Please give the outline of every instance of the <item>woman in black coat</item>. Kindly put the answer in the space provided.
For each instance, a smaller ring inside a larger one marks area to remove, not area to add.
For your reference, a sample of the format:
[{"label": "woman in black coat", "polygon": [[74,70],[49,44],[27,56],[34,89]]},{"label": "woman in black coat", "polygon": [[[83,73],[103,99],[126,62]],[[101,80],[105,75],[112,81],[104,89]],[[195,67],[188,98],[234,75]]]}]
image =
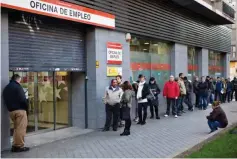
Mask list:
[{"label": "woman in black coat", "polygon": [[151,118],[152,119],[154,119],[154,109],[155,107],[155,111],[156,119],[160,119],[158,112],[158,108],[159,104],[158,96],[160,93],[160,89],[154,77],[151,77],[149,83],[149,87],[155,97],[155,99],[153,100],[148,100],[150,106]]}]

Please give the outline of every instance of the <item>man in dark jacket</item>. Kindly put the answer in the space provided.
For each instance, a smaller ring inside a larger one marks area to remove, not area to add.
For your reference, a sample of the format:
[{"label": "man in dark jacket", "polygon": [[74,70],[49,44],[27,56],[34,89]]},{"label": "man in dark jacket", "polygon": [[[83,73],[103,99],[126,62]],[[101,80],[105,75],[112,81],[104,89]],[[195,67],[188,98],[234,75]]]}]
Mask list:
[{"label": "man in dark jacket", "polygon": [[215,101],[214,103],[213,101],[212,107],[213,111],[211,112],[209,116],[205,117],[208,119],[208,124],[211,130],[211,132],[209,133],[211,133],[215,131],[219,128],[224,128],[228,125],[228,121],[225,113],[221,107],[220,106],[220,101]]},{"label": "man in dark jacket", "polygon": [[215,101],[222,101],[222,96],[221,92],[223,87],[223,84],[220,78],[221,77],[217,77],[216,87],[215,92]]},{"label": "man in dark jacket", "polygon": [[200,98],[199,102],[200,106],[199,109],[202,110],[202,109],[206,110],[207,106],[208,89],[208,84],[205,80],[205,78],[203,75],[202,80],[199,84],[198,86],[199,90],[199,100]]},{"label": "man in dark jacket", "polygon": [[28,104],[23,89],[20,84],[21,78],[18,74],[14,74],[9,84],[4,88],[3,93],[3,97],[5,104],[7,108],[10,113],[10,117],[14,124],[13,144],[12,148],[12,152],[19,152],[28,151],[29,149],[28,147],[24,147],[24,138],[26,133],[27,123],[28,122],[27,117]]},{"label": "man in dark jacket", "polygon": [[234,98],[233,95],[235,95],[235,100],[237,103],[237,79],[235,76],[232,82],[233,89],[232,94],[232,100]]},{"label": "man in dark jacket", "polygon": [[233,87],[231,82],[229,77],[226,82],[226,87],[227,85],[226,91],[226,95],[228,103],[229,102],[231,101],[232,90],[232,86]]},{"label": "man in dark jacket", "polygon": [[[145,75],[144,77],[141,73],[138,78],[139,78],[139,82],[138,86],[137,95],[136,95],[138,103],[138,112],[139,120],[137,124],[145,125],[146,124],[147,112],[148,102],[147,97],[150,93],[149,86],[146,82],[145,79]],[[143,111],[143,115],[142,113]]]},{"label": "man in dark jacket", "polygon": [[195,78],[194,76],[193,87],[193,91],[195,95],[196,99],[195,100],[195,107],[199,107],[199,87],[198,89],[199,81],[198,76],[196,76]]},{"label": "man in dark jacket", "polygon": [[192,88],[193,90],[191,82],[186,78],[188,77],[184,77],[184,82],[186,90],[186,94],[184,99],[184,103],[188,106],[188,110],[191,111],[193,111],[192,99],[191,95],[192,97]]},{"label": "man in dark jacket", "polygon": [[152,120],[154,117],[154,109],[155,107],[155,111],[156,119],[160,119],[158,112],[159,101],[158,96],[160,93],[160,89],[154,77],[151,77],[149,83],[149,87],[155,97],[155,99],[153,100],[148,100],[150,106],[151,118]]}]

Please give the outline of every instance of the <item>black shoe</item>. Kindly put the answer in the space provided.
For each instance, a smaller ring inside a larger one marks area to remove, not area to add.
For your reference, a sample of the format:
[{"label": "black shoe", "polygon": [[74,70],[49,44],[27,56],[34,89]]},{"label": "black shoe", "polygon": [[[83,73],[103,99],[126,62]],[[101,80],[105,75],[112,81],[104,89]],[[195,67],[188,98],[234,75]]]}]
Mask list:
[{"label": "black shoe", "polygon": [[13,146],[11,150],[13,152],[25,152],[30,150],[30,148],[28,147],[21,147],[23,148]]},{"label": "black shoe", "polygon": [[202,109],[204,110],[208,109],[206,108]]},{"label": "black shoe", "polygon": [[151,116],[150,119],[154,119],[154,116]]},{"label": "black shoe", "polygon": [[113,131],[117,131],[117,128],[113,128]]},{"label": "black shoe", "polygon": [[160,119],[159,115],[158,117],[157,115],[156,119]]},{"label": "black shoe", "polygon": [[183,116],[179,113],[176,115],[181,116]]},{"label": "black shoe", "polygon": [[119,135],[122,136],[126,136],[130,135],[130,131],[126,131],[126,130],[121,134]]},{"label": "black shoe", "polygon": [[217,130],[212,130],[208,133],[210,134],[216,131]]},{"label": "black shoe", "polygon": [[141,123],[141,125],[145,125],[147,123],[145,121]]},{"label": "black shoe", "polygon": [[189,111],[194,111],[194,109],[192,108],[190,108]]},{"label": "black shoe", "polygon": [[111,129],[105,128],[101,131],[105,132],[110,130]]},{"label": "black shoe", "polygon": [[143,123],[139,121],[137,124],[140,125]]}]

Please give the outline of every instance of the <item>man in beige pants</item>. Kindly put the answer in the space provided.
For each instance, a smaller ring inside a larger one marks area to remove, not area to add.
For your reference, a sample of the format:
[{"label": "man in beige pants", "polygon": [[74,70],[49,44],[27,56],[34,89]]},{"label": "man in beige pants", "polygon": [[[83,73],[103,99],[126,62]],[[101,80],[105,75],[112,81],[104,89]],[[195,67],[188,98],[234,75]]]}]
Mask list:
[{"label": "man in beige pants", "polygon": [[27,123],[27,116],[28,104],[23,89],[20,84],[21,78],[18,74],[14,74],[10,82],[5,88],[3,91],[3,96],[5,104],[6,105],[9,112],[10,112],[10,116],[13,122],[14,126],[13,143],[12,148],[12,152],[19,152],[28,151],[29,149],[28,147],[24,147],[24,138],[26,133]]}]

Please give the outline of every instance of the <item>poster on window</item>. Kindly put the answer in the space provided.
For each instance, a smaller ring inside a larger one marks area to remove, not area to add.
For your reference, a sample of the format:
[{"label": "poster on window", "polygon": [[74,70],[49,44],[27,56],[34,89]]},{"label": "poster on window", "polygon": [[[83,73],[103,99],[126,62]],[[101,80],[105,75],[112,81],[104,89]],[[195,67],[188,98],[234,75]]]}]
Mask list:
[{"label": "poster on window", "polygon": [[109,42],[107,44],[107,64],[120,65],[122,64],[122,44],[119,43]]},{"label": "poster on window", "polygon": [[122,75],[122,67],[113,67],[107,66],[107,77],[114,77],[118,75]]}]

